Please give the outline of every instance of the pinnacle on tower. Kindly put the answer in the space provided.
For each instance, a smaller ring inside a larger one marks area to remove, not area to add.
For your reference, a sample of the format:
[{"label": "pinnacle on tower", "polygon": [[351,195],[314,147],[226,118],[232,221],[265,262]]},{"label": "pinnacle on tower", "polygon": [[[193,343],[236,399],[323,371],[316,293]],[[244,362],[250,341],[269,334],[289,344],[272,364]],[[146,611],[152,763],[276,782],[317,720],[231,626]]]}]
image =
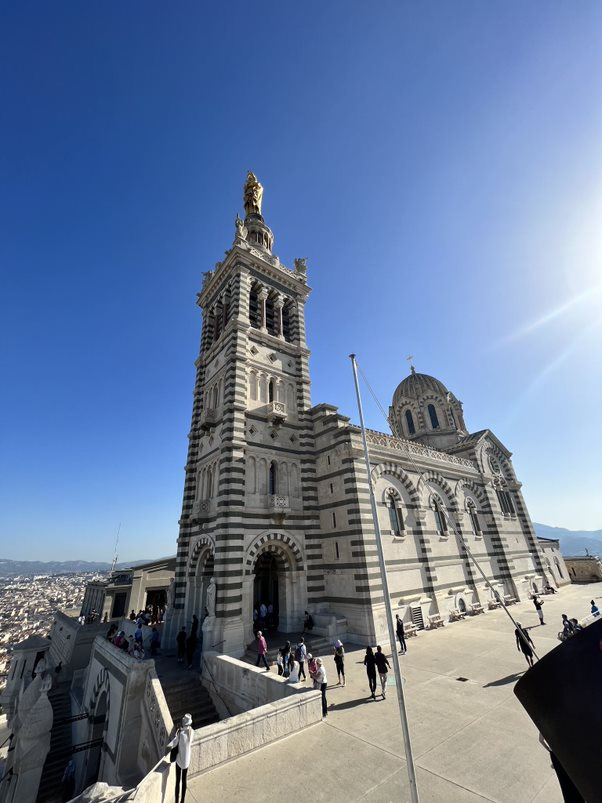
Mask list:
[{"label": "pinnacle on tower", "polygon": [[243,201],[245,212],[244,223],[237,215],[236,224],[237,236],[240,236],[249,243],[261,247],[271,254],[274,239],[273,234],[265,222],[261,212],[263,193],[263,187],[253,172],[248,171],[243,193]]}]

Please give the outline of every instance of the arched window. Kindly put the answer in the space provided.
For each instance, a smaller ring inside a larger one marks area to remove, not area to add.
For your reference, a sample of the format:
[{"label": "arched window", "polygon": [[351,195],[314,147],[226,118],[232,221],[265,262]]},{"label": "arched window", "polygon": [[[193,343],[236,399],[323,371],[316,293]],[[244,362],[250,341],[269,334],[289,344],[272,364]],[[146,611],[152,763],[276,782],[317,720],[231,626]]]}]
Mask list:
[{"label": "arched window", "polygon": [[471,522],[472,529],[475,536],[479,536],[482,534],[477,513],[475,503],[471,500],[467,500],[467,507],[469,515]]},{"label": "arched window", "polygon": [[555,557],[554,560],[555,564],[559,574],[560,578],[563,578],[563,574],[560,563],[557,557]]},{"label": "arched window", "polygon": [[416,431],[413,418],[412,413],[408,408],[405,412],[407,431],[409,435],[414,435]]},{"label": "arched window", "polygon": [[429,404],[427,409],[429,414],[432,429],[439,429],[439,423],[438,419],[437,412],[433,404]]},{"label": "arched window", "polygon": [[388,493],[386,505],[388,510],[389,520],[391,530],[395,536],[399,536],[403,534],[404,530],[404,524],[403,517],[399,502],[394,493]]},{"label": "arched window", "polygon": [[250,291],[249,302],[249,320],[252,327],[259,328],[261,324],[260,313],[260,309],[257,288],[255,285]]},{"label": "arched window", "polygon": [[273,403],[274,399],[274,380],[270,378],[268,385],[268,401]]},{"label": "arched window", "polygon": [[206,498],[211,498],[212,494],[213,476],[212,470],[210,467],[207,469],[206,480]]},{"label": "arched window", "polygon": [[270,462],[269,475],[269,488],[268,492],[271,496],[277,494],[277,466],[275,461]]},{"label": "arched window", "polygon": [[290,302],[286,302],[283,307],[282,312],[282,334],[286,342],[291,342],[291,318],[290,311],[291,307]]},{"label": "arched window", "polygon": [[437,532],[442,536],[447,535],[447,524],[444,512],[443,511],[443,504],[441,500],[438,496],[434,496],[432,505],[434,513]]}]

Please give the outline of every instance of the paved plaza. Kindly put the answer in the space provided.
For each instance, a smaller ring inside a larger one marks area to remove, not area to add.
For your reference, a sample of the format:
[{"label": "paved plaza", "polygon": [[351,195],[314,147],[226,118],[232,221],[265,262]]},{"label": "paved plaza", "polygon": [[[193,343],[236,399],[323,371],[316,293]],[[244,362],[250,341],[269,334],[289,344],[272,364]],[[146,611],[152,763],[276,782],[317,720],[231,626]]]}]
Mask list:
[{"label": "paved plaza", "polygon": [[[524,657],[517,651],[512,626],[503,611],[496,610],[446,626],[434,632],[423,632],[408,641],[408,654],[401,658],[421,803],[475,803],[480,800],[504,803],[561,803],[562,796],[545,750],[540,746],[536,729],[512,693],[514,684],[527,667]],[[386,700],[370,701],[362,649],[349,649],[346,657],[347,687],[337,686],[334,662],[327,656],[329,716],[322,723],[190,780],[188,801],[195,803],[223,800],[263,801],[276,797],[308,798],[314,801],[409,801],[407,778],[395,687],[389,686]],[[523,602],[511,608],[512,614],[529,630],[539,656],[556,647],[562,612],[581,619],[589,613],[589,599],[602,597],[602,584],[571,586],[544,598],[545,626],[540,626],[532,602]]]}]

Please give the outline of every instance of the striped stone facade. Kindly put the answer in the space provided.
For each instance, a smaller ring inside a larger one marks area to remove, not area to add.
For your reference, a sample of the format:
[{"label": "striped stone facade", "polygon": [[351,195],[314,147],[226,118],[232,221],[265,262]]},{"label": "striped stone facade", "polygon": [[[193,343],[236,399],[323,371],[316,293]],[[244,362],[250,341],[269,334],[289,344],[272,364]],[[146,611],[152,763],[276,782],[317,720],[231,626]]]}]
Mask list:
[{"label": "striped stone facade", "polygon": [[[310,406],[309,354],[305,337],[304,308],[308,295],[305,260],[295,260],[295,270],[288,270],[271,251],[273,236],[258,213],[236,221],[235,241],[222,262],[206,275],[198,301],[203,314],[176,565],[175,595],[168,622],[170,637],[209,607],[203,627],[205,647],[238,656],[253,638],[253,607],[271,593],[282,631],[299,632],[305,610],[346,620],[346,639],[371,643],[385,635],[385,612],[360,432],[331,405]],[[465,428],[461,404],[438,380],[414,372],[395,392],[390,422],[397,437],[370,431],[369,444],[391,594],[390,604],[406,621],[427,622],[427,616],[479,602],[485,608],[491,596],[461,543],[443,522],[442,506],[463,533],[471,550],[500,593],[520,598],[548,579],[508,450],[487,430],[470,436]],[[216,604],[206,601],[210,577],[216,578]]]}]

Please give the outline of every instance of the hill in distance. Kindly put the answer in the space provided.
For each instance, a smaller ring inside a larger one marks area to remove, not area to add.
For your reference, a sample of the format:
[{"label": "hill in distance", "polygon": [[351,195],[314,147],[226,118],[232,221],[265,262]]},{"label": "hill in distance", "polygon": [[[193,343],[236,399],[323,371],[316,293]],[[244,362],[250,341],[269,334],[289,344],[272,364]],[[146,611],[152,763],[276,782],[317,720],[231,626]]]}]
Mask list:
[{"label": "hill in distance", "polygon": [[[80,574],[85,573],[105,573],[110,571],[111,563],[75,560],[69,561],[19,561],[4,559],[0,559],[0,577],[47,575],[74,573]],[[123,569],[142,564],[149,561],[138,561],[131,563],[116,563],[116,569]]]},{"label": "hill in distance", "polygon": [[560,543],[560,551],[564,556],[575,555],[585,555],[586,548],[590,554],[602,556],[602,530],[586,531],[571,530],[564,528],[555,527],[535,522],[533,522],[534,528],[537,535],[543,538],[549,538],[558,539]]}]

